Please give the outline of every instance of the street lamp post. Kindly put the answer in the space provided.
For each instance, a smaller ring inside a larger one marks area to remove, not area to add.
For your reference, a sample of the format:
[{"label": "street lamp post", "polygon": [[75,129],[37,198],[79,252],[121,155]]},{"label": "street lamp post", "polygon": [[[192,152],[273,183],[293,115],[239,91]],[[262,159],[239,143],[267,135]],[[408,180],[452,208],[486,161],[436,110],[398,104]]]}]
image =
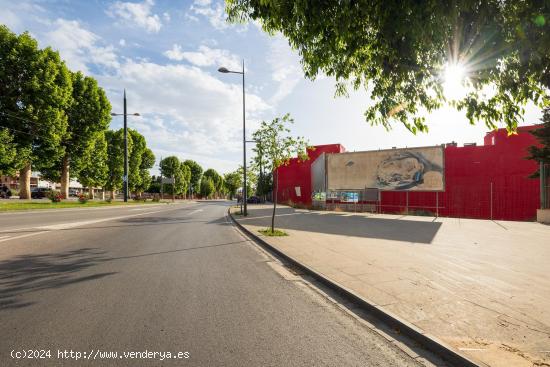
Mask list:
[{"label": "street lamp post", "polygon": [[111,116],[124,116],[124,171],[123,182],[124,202],[128,202],[128,155],[127,122],[127,115],[137,116],[141,115],[139,113],[127,114],[126,92],[124,88],[123,105],[123,114],[111,113]]},{"label": "street lamp post", "polygon": [[244,209],[242,212],[243,216],[247,216],[247,182],[246,159],[246,135],[245,112],[245,72],[244,59],[242,62],[242,71],[231,71],[224,67],[221,67],[217,70],[222,73],[233,73],[242,75],[242,80],[243,102],[243,205]]}]

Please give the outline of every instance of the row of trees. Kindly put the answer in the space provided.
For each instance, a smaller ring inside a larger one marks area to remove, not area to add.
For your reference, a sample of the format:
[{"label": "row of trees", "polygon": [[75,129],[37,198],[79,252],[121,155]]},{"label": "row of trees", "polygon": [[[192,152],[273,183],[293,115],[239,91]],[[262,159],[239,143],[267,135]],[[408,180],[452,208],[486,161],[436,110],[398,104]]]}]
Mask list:
[{"label": "row of trees", "polygon": [[[112,192],[121,189],[123,173],[123,130],[109,131],[111,106],[104,91],[94,78],[69,70],[57,52],[50,48],[40,49],[36,41],[27,32],[17,36],[4,26],[0,26],[0,111],[0,174],[14,175],[18,170],[20,179],[20,197],[24,199],[30,198],[30,183],[31,169],[39,171],[45,179],[61,183],[61,192],[64,197],[68,196],[70,178],[76,178],[86,187],[102,187]],[[144,137],[135,130],[129,130],[128,138],[129,156],[129,190],[139,193],[147,189],[150,183],[149,169],[153,167],[155,159],[152,151],[148,148]]]},{"label": "row of trees", "polygon": [[[235,172],[229,173],[224,176],[220,175],[216,170],[210,168],[203,172],[203,168],[196,162],[192,160],[181,161],[175,156],[170,156],[162,159],[159,164],[161,176],[156,177],[155,176],[148,192],[163,192],[171,195],[186,196],[190,197],[196,195],[206,198],[219,198],[228,196],[233,197],[243,181],[239,179],[239,173]],[[161,183],[163,178],[174,178],[174,183]]]}]

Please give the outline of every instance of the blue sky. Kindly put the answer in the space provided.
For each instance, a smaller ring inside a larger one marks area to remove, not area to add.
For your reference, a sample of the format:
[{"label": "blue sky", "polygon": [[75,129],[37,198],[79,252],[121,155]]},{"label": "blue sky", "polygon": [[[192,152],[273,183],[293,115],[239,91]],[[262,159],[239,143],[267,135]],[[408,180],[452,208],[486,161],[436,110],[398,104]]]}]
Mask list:
[{"label": "blue sky", "polygon": [[[311,144],[342,143],[349,151],[408,146],[433,145],[452,141],[481,143],[487,128],[481,124],[470,126],[460,112],[445,108],[427,116],[430,133],[414,136],[397,123],[389,133],[381,126],[370,126],[362,116],[370,101],[365,91],[351,93],[349,98],[334,98],[334,79],[322,76],[314,81],[304,79],[298,57],[281,35],[268,36],[256,24],[236,25],[226,23],[223,2],[212,0],[178,1],[147,0],[130,2],[99,0],[76,1],[62,0],[0,0],[0,21],[17,34],[27,30],[37,39],[42,47],[50,46],[60,52],[70,68],[95,77],[106,91],[116,113],[122,111],[122,89],[127,88],[129,112],[140,112],[142,117],[129,119],[130,125],[145,135],[157,158],[174,154],[183,159],[194,159],[206,168],[212,167],[224,173],[236,169],[242,159],[242,115],[240,75],[234,74],[221,74],[216,71],[219,65],[237,69],[243,57],[246,63],[247,93],[247,129],[250,134],[260,122],[290,112],[296,121],[292,129],[293,134],[306,137]],[[538,123],[541,114],[535,107],[528,106],[524,124]],[[119,128],[122,122],[114,117],[110,127]]]}]

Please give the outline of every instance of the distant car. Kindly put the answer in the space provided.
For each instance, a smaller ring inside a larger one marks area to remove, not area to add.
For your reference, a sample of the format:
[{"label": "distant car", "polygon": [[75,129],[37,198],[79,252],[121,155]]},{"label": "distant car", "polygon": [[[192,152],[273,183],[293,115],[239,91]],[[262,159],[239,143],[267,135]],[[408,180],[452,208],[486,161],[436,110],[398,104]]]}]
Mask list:
[{"label": "distant car", "polygon": [[247,203],[256,204],[257,204],[261,203],[261,199],[258,197],[256,196],[252,196],[247,199]]},{"label": "distant car", "polygon": [[74,189],[69,189],[69,196],[77,197],[79,194],[78,190]]},{"label": "distant car", "polygon": [[46,198],[51,190],[50,188],[42,187],[31,188],[31,198],[36,199]]},{"label": "distant car", "polygon": [[0,189],[0,198],[5,199],[9,199],[12,195],[12,194],[11,190],[6,187],[8,186],[3,185],[2,186]]}]

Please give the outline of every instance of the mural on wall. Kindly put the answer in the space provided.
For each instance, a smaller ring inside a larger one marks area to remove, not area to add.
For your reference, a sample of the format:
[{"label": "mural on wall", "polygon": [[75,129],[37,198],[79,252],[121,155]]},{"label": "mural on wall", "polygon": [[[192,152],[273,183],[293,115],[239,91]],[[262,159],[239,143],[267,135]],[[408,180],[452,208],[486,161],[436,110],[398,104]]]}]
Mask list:
[{"label": "mural on wall", "polygon": [[328,190],[360,190],[366,188],[377,188],[381,190],[402,191],[408,190],[421,191],[444,191],[444,169],[443,146],[432,147],[410,148],[360,152],[333,154],[327,155],[327,174]]},{"label": "mural on wall", "polygon": [[392,154],[382,161],[377,168],[377,187],[381,189],[392,190],[405,190],[424,185],[425,176],[428,176],[431,183],[436,183],[442,179],[443,170],[441,166],[426,159],[421,152],[415,152],[405,151]]}]

